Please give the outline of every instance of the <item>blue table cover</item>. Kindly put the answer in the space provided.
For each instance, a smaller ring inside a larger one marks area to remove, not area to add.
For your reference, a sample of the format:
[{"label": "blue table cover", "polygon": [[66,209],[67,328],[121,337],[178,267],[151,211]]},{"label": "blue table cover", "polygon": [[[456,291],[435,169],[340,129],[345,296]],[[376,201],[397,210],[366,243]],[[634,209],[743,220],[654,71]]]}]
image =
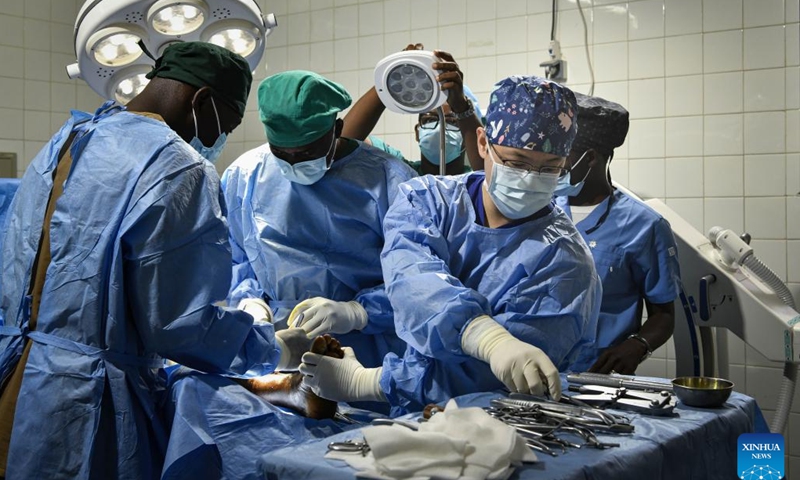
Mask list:
[{"label": "blue table cover", "polygon": [[[164,409],[170,433],[162,479],[191,479],[195,480],[224,478],[235,479],[261,478],[257,463],[261,456],[268,452],[309,442],[360,427],[361,425],[329,420],[312,420],[268,403],[227,378],[218,375],[206,374],[185,368],[170,367],[168,396]],[[350,409],[340,404],[340,412],[344,410],[352,418],[366,424],[380,415],[356,409]]]},{"label": "blue table cover", "polygon": [[[714,409],[699,409],[685,406],[680,401],[673,417],[658,417],[639,415],[616,411],[631,417],[636,431],[631,435],[597,435],[601,441],[621,443],[621,447],[599,450],[590,448],[570,449],[557,457],[537,453],[540,462],[518,468],[510,479],[563,480],[612,479],[616,480],[699,479],[726,479],[737,478],[737,439],[740,434],[763,430],[765,423],[754,399],[734,392],[724,406]],[[288,449],[277,450],[264,455],[257,461],[264,479],[307,479],[350,480],[355,478],[355,471],[341,461],[323,458],[330,442],[364,438],[357,429],[335,435],[329,438],[313,441]],[[491,399],[501,396],[495,393],[484,393],[464,396],[456,399],[460,407],[477,406],[488,406]]]}]

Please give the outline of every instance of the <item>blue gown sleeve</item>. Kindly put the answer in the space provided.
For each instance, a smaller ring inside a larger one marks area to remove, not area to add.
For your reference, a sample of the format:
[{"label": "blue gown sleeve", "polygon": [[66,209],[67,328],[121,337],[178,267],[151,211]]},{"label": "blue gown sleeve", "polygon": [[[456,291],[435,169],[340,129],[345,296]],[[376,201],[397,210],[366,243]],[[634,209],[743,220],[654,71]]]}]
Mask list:
[{"label": "blue gown sleeve", "polygon": [[[449,255],[448,242],[438,226],[442,221],[442,213],[435,211],[433,206],[435,199],[443,193],[434,187],[416,190],[412,184],[417,185],[421,181],[435,182],[432,177],[421,177],[400,186],[403,195],[390,207],[385,220],[385,243],[381,256],[384,279],[389,299],[394,308],[395,326],[398,336],[422,354],[444,361],[457,360],[465,355],[461,347],[461,332],[468,322],[480,315],[491,314],[488,300],[476,291],[463,285],[457,277],[451,274],[448,265]],[[444,215],[462,215],[458,212],[445,212]]]},{"label": "blue gown sleeve", "polygon": [[679,293],[679,284],[680,272],[677,254],[677,248],[671,227],[666,219],[660,218],[653,225],[633,264],[634,275],[642,289],[643,296],[653,303],[669,303],[675,300]]},{"label": "blue gown sleeve", "polygon": [[231,256],[224,213],[224,202],[220,194],[218,177],[212,166],[199,164],[166,177],[138,200],[130,213],[134,218],[122,240],[125,253],[125,292],[136,328],[147,351],[152,351],[189,367],[213,373],[260,375],[270,373],[279,360],[280,350],[275,346],[273,325],[253,326],[253,317],[241,311],[213,306],[212,302],[224,299],[230,280]]},{"label": "blue gown sleeve", "polygon": [[358,302],[365,310],[368,316],[368,322],[365,328],[361,330],[362,333],[372,335],[395,331],[393,310],[383,284],[378,286],[363,290],[358,293],[354,300]]},{"label": "blue gown sleeve", "polygon": [[602,296],[602,285],[589,255],[578,246],[564,238],[548,248],[548,253],[540,261],[536,272],[531,272],[522,278],[519,284],[505,294],[495,307],[494,319],[518,339],[542,349],[559,369],[563,371],[573,362],[584,345],[594,343]]},{"label": "blue gown sleeve", "polygon": [[[394,333],[395,329],[393,309],[384,285],[383,284],[365,289],[357,293],[355,300],[361,304],[368,314],[368,324],[361,332],[367,334],[373,334]],[[386,203],[389,207],[402,198],[400,186],[403,182],[415,177],[416,173],[404,164],[397,162],[387,162],[384,164],[386,179]],[[384,213],[381,221],[383,226],[386,217]]]},{"label": "blue gown sleeve", "polygon": [[229,238],[232,256],[232,277],[230,289],[227,300],[228,304],[235,307],[245,298],[264,298],[264,292],[259,283],[243,246],[245,237],[243,220],[242,199],[241,195],[246,191],[246,185],[239,185],[241,181],[247,182],[247,176],[241,174],[239,170],[233,167],[227,169],[224,173],[221,182],[226,203],[228,207]]}]

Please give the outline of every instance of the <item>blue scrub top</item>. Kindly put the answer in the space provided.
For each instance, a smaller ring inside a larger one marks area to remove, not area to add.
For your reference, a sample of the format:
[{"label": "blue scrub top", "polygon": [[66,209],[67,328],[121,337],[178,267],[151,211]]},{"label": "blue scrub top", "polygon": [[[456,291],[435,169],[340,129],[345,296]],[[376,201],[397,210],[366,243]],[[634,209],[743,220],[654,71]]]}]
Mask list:
[{"label": "blue scrub top", "polygon": [[[369,139],[372,146],[391,155],[400,159],[414,170],[418,175],[422,175],[426,174],[422,170],[422,160],[417,160],[415,161],[406,159],[403,155],[402,152],[388,144],[379,137],[370,135]],[[465,161],[463,173],[469,173],[473,171],[469,163]]]},{"label": "blue scrub top", "polygon": [[[678,297],[680,276],[676,245],[669,222],[643,203],[617,190],[613,195],[613,201],[609,209],[610,197],[599,204],[591,214],[576,226],[588,245],[593,256],[598,274],[602,280],[603,294],[595,347],[586,349],[571,369],[575,371],[585,371],[595,362],[604,349],[623,340],[640,329],[644,298],[653,303],[661,304],[673,302]],[[557,197],[556,202],[571,218],[572,214],[567,197]],[[607,213],[605,220],[600,220]]]}]

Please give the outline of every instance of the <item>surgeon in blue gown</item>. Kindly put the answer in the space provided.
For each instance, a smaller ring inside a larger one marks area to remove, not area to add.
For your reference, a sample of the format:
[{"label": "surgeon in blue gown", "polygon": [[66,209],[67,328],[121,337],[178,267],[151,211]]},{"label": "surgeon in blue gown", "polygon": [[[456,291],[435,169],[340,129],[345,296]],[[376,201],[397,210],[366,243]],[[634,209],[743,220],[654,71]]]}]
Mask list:
[{"label": "surgeon in blue gown", "polygon": [[278,366],[289,367],[310,344],[305,334],[278,340],[270,323],[256,325],[248,313],[211,305],[224,298],[229,284],[231,256],[218,176],[211,163],[231,131],[241,122],[251,82],[250,67],[242,57],[208,43],[184,42],[168,47],[149,75],[151,83],[124,108],[107,102],[92,115],[76,111],[31,162],[12,204],[3,254],[0,342],[0,372],[3,382],[0,398],[0,433],[3,476],[16,479],[73,478],[159,478],[168,440],[159,409],[164,390],[163,357],[209,372],[235,374],[266,374]]},{"label": "surgeon in blue gown", "polygon": [[516,391],[560,397],[559,370],[571,364],[584,344],[593,342],[602,289],[588,249],[569,218],[550,201],[576,131],[576,103],[571,90],[540,78],[513,76],[496,83],[486,115],[487,126],[478,130],[478,146],[487,171],[452,177],[423,176],[401,185],[402,197],[391,208],[385,221],[386,239],[382,260],[387,291],[394,309],[397,334],[409,345],[403,355],[388,354],[380,368],[365,368],[351,350],[341,360],[305,353],[300,370],[318,395],[335,400],[367,399],[389,401],[395,414],[422,409],[425,405],[467,393],[505,388]]},{"label": "surgeon in blue gown", "polygon": [[362,143],[341,136],[343,123],[337,114],[351,104],[351,97],[342,86],[312,72],[290,71],[273,75],[262,82],[258,89],[259,111],[270,143],[245,153],[225,171],[222,181],[228,206],[233,258],[233,280],[229,297],[230,304],[249,309],[259,308],[280,327],[292,326],[304,329],[311,335],[331,332],[344,344],[355,348],[369,365],[378,366],[386,352],[403,350],[404,344],[395,336],[392,309],[383,286],[380,255],[384,242],[383,219],[390,206],[399,195],[399,184],[415,176],[414,172],[398,159]]},{"label": "surgeon in blue gown", "polygon": [[[609,167],[615,149],[624,142],[628,129],[628,112],[621,105],[601,98],[576,94],[578,105],[578,134],[568,158],[571,173],[561,179],[557,192],[557,202],[573,220],[590,249],[603,284],[603,295],[596,342],[584,350],[571,370],[605,373],[633,374],[640,363],[670,338],[674,327],[674,301],[679,293],[679,268],[676,245],[669,222],[640,201],[627,195],[612,185]],[[647,312],[647,321],[642,325],[643,306]]]}]

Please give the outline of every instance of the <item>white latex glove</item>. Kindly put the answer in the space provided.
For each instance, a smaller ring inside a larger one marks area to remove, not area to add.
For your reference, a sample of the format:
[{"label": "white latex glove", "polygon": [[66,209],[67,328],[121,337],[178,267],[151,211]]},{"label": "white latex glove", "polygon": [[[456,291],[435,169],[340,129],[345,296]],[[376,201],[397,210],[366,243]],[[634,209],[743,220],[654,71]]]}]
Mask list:
[{"label": "white latex glove", "polygon": [[300,329],[284,329],[275,332],[275,341],[281,352],[281,356],[275,370],[297,370],[300,365],[303,354],[309,351],[313,342],[313,338],[308,336],[304,330]]},{"label": "white latex glove", "polygon": [[386,399],[380,387],[379,382],[383,367],[371,368],[365,368],[357,359],[352,348],[344,347],[344,359],[339,359],[309,352],[302,355],[302,363],[299,369],[305,376],[304,381],[316,395],[334,401],[376,401],[385,402]]},{"label": "white latex glove", "polygon": [[343,334],[362,329],[366,326],[368,319],[367,313],[359,303],[354,301],[340,302],[327,299],[323,297],[315,297],[299,303],[292,311],[288,320],[289,328],[300,327],[313,337],[326,333]]},{"label": "white latex glove", "polygon": [[552,399],[559,400],[561,395],[561,386],[558,370],[544,352],[538,348],[517,339],[489,316],[484,315],[474,319],[467,327],[462,336],[462,348],[467,354],[490,364],[493,374],[513,392],[529,393],[535,395],[542,395],[548,389]]},{"label": "white latex glove", "polygon": [[239,302],[237,309],[241,310],[251,315],[254,319],[255,323],[273,323],[273,312],[264,300],[259,298],[245,298]]}]

